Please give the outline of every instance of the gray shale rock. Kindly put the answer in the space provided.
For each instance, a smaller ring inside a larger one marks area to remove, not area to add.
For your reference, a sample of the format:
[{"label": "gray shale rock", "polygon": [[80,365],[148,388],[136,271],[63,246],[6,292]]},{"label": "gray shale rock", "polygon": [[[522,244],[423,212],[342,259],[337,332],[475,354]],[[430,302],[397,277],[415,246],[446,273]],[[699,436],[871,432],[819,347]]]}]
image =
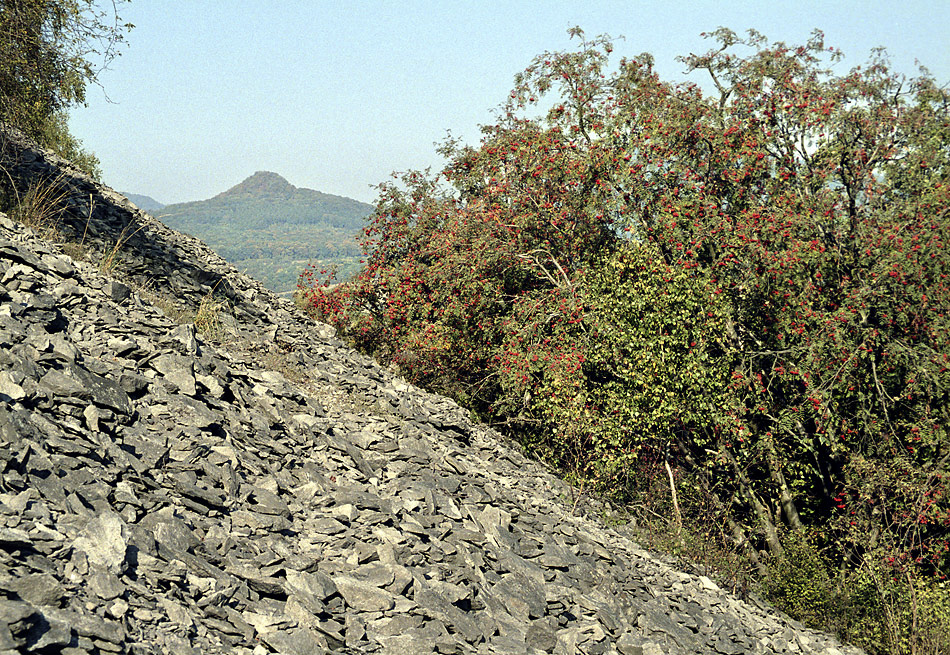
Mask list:
[{"label": "gray shale rock", "polygon": [[[622,531],[572,513],[570,488],[490,430],[471,423],[457,404],[414,388],[335,339],[333,329],[314,322],[233,268],[197,240],[175,232],[11,131],[2,133],[2,165],[22,191],[36,180],[56,180],[72,208],[59,223],[60,233],[87,251],[82,261],[0,214],[0,653],[266,654],[355,653],[624,653],[859,653],[723,591],[707,579],[683,573],[640,548]],[[193,315],[209,292],[227,302],[217,335],[203,335],[169,317]],[[120,242],[112,279],[104,276],[96,262]],[[587,500],[578,509],[595,514],[600,508]]]}]

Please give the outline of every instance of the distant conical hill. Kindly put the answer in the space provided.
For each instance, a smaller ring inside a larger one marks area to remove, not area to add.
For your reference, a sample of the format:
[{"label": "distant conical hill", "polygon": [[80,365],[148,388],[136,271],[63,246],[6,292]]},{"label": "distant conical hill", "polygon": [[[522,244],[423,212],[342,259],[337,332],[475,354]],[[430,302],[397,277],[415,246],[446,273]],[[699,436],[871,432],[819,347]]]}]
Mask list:
[{"label": "distant conical hill", "polygon": [[252,197],[261,198],[287,198],[292,197],[296,191],[310,191],[306,189],[299,189],[291,184],[279,174],[267,171],[258,171],[240,183],[217,195],[213,199],[242,198]]},{"label": "distant conical hill", "polygon": [[360,252],[356,238],[373,206],[352,199],[295,186],[275,172],[258,171],[238,184],[207,200],[167,205],[155,213],[166,225],[202,239],[223,257],[277,292],[289,292],[295,288],[298,275],[310,261],[327,268],[335,265],[344,275],[357,268]]}]

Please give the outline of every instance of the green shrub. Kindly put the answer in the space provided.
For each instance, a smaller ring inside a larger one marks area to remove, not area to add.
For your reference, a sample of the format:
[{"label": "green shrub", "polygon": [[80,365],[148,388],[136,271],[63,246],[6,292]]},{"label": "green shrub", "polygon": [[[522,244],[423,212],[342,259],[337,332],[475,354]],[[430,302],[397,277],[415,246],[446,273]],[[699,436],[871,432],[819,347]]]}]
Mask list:
[{"label": "green shrub", "polygon": [[821,535],[806,536],[802,533],[786,533],[783,537],[784,555],[771,561],[761,586],[764,596],[777,607],[810,627],[834,633],[874,654],[909,655],[939,655],[950,651],[950,590],[946,582],[933,575],[922,575],[915,569],[901,565],[897,558],[887,555],[880,549],[866,555],[859,566],[852,568],[838,568],[821,553],[816,544]]},{"label": "green shrub", "polygon": [[38,131],[34,136],[40,144],[71,163],[97,181],[101,180],[102,173],[99,160],[92,152],[84,149],[81,141],[69,132],[68,125],[68,117],[65,112],[61,111],[53,114],[43,120],[38,126]]},{"label": "green shrub", "polygon": [[[836,621],[839,634],[873,654],[916,655],[940,655],[950,652],[950,591],[945,583],[931,576],[916,575],[914,571],[869,559],[858,571],[843,575],[838,588],[843,620]],[[824,627],[828,624],[819,622],[815,626]]]},{"label": "green shrub", "polygon": [[13,126],[66,159],[71,160],[94,178],[99,178],[98,159],[82,149],[80,142],[68,132],[67,112],[70,107],[84,104],[87,84],[96,83],[99,74],[118,53],[118,49],[131,25],[122,23],[118,15],[118,2],[112,4],[111,11],[104,11],[91,0],[19,0],[3,3],[0,9],[0,121]]},{"label": "green shrub", "polygon": [[768,566],[768,573],[762,584],[763,593],[777,607],[806,624],[834,630],[838,626],[828,625],[837,614],[838,598],[826,564],[812,541],[804,533],[789,533],[783,540],[784,555],[772,559]]}]

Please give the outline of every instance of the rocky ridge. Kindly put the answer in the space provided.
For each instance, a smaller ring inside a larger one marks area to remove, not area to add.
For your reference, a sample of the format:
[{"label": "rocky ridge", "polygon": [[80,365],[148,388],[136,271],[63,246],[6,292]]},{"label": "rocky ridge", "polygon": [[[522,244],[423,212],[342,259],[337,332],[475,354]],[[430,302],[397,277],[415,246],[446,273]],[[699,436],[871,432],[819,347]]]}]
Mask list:
[{"label": "rocky ridge", "polygon": [[[601,511],[594,501],[571,503],[572,489],[490,430],[472,423],[455,403],[413,387],[335,339],[332,329],[311,320],[230,266],[197,240],[177,233],[12,132],[3,136],[3,167],[21,190],[41,179],[67,194],[57,230],[82,248],[85,256],[0,216],[0,653],[274,653],[622,653],[626,655],[669,653],[860,653],[723,590],[710,579],[682,572],[637,546],[623,531],[587,517]],[[202,333],[180,315],[199,315],[210,307],[218,313]]]}]

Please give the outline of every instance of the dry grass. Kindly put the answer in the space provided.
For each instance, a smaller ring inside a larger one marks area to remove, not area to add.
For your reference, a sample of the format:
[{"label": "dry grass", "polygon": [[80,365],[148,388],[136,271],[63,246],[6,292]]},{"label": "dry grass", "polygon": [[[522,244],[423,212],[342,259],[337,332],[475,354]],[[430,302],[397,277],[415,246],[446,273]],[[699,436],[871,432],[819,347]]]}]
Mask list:
[{"label": "dry grass", "polygon": [[262,361],[263,366],[269,370],[280,372],[287,380],[300,384],[305,382],[309,379],[305,372],[298,363],[292,360],[289,353],[284,352],[276,347],[272,346],[264,355]]},{"label": "dry grass", "polygon": [[121,255],[122,249],[127,242],[146,226],[143,225],[131,232],[128,231],[132,224],[128,223],[120,233],[113,246],[104,252],[100,260],[99,265],[100,271],[104,274],[110,276],[114,274],[121,263]]},{"label": "dry grass", "polygon": [[221,334],[222,328],[220,321],[220,316],[221,312],[230,308],[230,306],[226,300],[215,297],[213,288],[201,300],[193,319],[193,322],[198,332],[209,338],[216,338]]},{"label": "dry grass", "polygon": [[143,284],[135,284],[132,286],[141,299],[154,306],[162,312],[167,317],[176,323],[180,324],[192,322],[194,319],[194,314],[187,309],[183,307],[170,296],[157,291],[151,283],[145,283]]},{"label": "dry grass", "polygon": [[68,208],[68,194],[62,183],[63,175],[55,178],[37,181],[26,192],[21,195],[13,188],[10,200],[12,205],[8,213],[10,218],[34,230],[44,239],[62,243],[64,239],[59,229],[60,223]]}]

